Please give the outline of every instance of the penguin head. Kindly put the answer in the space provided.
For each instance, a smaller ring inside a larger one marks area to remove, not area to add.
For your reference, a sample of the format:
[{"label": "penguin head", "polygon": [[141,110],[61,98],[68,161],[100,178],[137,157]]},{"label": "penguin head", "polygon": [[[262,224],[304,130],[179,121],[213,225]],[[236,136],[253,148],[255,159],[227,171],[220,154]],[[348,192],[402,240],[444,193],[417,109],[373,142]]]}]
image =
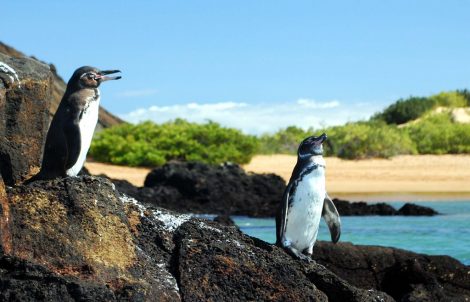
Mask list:
[{"label": "penguin head", "polygon": [[75,88],[98,88],[101,83],[105,81],[112,80],[117,80],[121,78],[121,76],[108,76],[106,75],[121,72],[118,70],[104,70],[102,71],[96,68],[88,66],[84,66],[77,69],[74,73],[69,81],[68,85],[70,85]]},{"label": "penguin head", "polygon": [[327,136],[324,132],[322,135],[318,136],[311,136],[303,140],[298,149],[298,157],[301,158],[308,158],[312,156],[318,155],[322,155],[323,153],[323,147],[322,143],[327,139]]}]

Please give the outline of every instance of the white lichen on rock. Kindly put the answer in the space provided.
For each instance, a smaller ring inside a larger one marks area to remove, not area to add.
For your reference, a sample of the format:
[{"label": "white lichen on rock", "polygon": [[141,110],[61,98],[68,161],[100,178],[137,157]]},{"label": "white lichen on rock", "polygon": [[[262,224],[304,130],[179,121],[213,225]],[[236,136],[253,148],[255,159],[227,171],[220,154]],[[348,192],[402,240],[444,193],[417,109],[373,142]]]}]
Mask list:
[{"label": "white lichen on rock", "polygon": [[[180,215],[172,214],[158,210],[149,210],[137,200],[122,193],[120,200],[124,203],[130,203],[136,206],[140,213],[140,217],[148,217],[152,221],[157,224],[162,225],[163,229],[170,232],[174,232],[178,228],[185,222],[191,218],[191,215],[185,214],[178,214]],[[149,213],[151,215],[145,215],[145,213]]]},{"label": "white lichen on rock", "polygon": [[200,220],[199,224],[198,224],[201,229],[205,229],[217,232],[217,233],[221,233],[222,232],[221,230],[208,225],[201,221]]},{"label": "white lichen on rock", "polygon": [[15,70],[7,64],[3,62],[0,61],[0,72],[4,73],[9,77],[11,82],[14,83],[15,81],[15,79],[18,83],[18,87],[21,87],[19,78]]},{"label": "white lichen on rock", "polygon": [[191,216],[186,214],[174,215],[169,213],[165,213],[159,210],[156,210],[152,211],[152,216],[163,224],[163,228],[168,231],[172,232],[174,231],[181,226],[184,222],[188,221],[191,217]]}]

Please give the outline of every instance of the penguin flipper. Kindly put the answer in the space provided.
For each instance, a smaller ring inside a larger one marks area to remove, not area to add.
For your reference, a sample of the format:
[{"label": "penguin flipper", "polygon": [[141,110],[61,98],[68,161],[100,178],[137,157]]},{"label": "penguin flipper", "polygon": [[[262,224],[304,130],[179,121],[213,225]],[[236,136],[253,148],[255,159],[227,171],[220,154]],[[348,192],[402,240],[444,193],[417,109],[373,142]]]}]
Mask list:
[{"label": "penguin flipper", "polygon": [[65,133],[67,148],[68,153],[65,165],[65,169],[67,170],[74,166],[78,159],[80,154],[81,148],[81,139],[80,128],[78,124],[74,124],[66,129],[65,128]]},{"label": "penguin flipper", "polygon": [[324,200],[322,215],[326,222],[330,231],[331,237],[332,242],[334,243],[338,242],[339,239],[341,234],[341,223],[339,214],[333,202],[327,193]]},{"label": "penguin flipper", "polygon": [[289,206],[290,192],[292,188],[292,182],[289,182],[284,192],[282,200],[280,209],[276,219],[276,233],[277,237],[276,244],[280,246],[282,246],[282,238],[284,237],[287,220],[288,208]]}]

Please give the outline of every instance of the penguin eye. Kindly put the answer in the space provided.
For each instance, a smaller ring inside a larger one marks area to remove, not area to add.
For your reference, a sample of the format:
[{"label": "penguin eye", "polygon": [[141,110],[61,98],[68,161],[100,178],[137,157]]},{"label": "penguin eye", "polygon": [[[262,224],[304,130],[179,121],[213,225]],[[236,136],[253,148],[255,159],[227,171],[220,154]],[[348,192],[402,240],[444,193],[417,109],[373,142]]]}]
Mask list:
[{"label": "penguin eye", "polygon": [[88,79],[94,79],[95,77],[93,73],[88,73],[87,76]]}]

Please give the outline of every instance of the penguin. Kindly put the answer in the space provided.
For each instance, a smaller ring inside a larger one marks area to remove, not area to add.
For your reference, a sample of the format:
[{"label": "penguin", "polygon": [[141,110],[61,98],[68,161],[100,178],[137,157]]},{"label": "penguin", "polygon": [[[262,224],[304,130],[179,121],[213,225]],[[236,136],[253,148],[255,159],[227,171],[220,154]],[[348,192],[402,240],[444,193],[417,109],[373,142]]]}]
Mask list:
[{"label": "penguin", "polygon": [[88,66],[84,66],[79,68],[74,72],[67,85],[65,93],[53,118],[47,134],[40,172],[24,183],[28,183],[38,180],[46,180],[61,177],[76,176],[83,167],[98,119],[100,96],[99,87],[101,83],[110,80],[117,80],[121,78],[120,76],[107,76],[121,71],[117,70],[109,70],[101,71],[96,68]]},{"label": "penguin", "polygon": [[339,240],[341,231],[341,224],[339,215],[337,210],[331,199],[327,193],[325,183],[325,161],[323,157],[323,147],[322,143],[328,138],[324,132],[321,136],[311,136],[303,140],[298,148],[298,158],[290,179],[285,190],[276,218],[276,244],[284,249],[290,254],[297,258],[308,261],[312,261],[311,257],[318,232],[321,215],[324,218],[329,228],[331,236],[331,240],[335,243]]}]

